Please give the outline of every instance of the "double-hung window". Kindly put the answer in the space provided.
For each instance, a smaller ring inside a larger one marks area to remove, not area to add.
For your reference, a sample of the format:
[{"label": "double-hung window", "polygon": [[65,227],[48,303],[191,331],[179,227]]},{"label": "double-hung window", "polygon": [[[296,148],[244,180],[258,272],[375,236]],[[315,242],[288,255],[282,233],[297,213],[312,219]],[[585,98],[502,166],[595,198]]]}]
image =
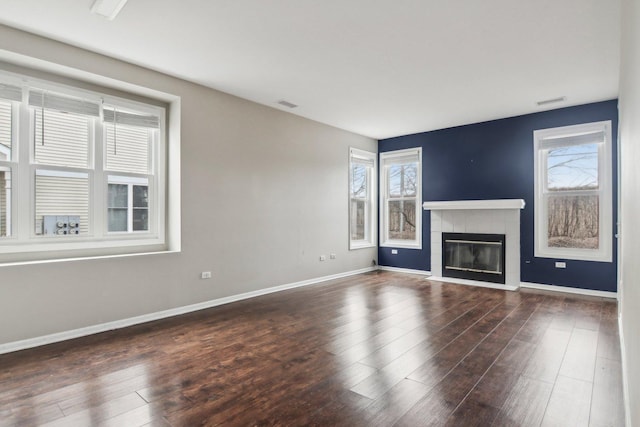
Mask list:
[{"label": "double-hung window", "polygon": [[165,108],[7,73],[0,75],[0,262],[34,258],[18,255],[33,252],[45,253],[44,258],[56,257],[56,251],[67,256],[79,250],[81,255],[92,254],[161,250],[165,248],[165,143],[164,132]]},{"label": "double-hung window", "polygon": [[108,184],[107,229],[108,233],[145,233],[150,231],[150,201],[155,201],[153,181],[154,174],[153,153],[157,143],[158,117],[139,115],[124,111],[119,111],[116,106],[104,107],[104,135],[106,142],[106,162],[105,166]]},{"label": "double-hung window", "polygon": [[611,262],[612,258],[612,220],[611,121],[571,126],[534,131],[535,169],[535,256],[541,257]]},{"label": "double-hung window", "polygon": [[376,193],[376,154],[354,148],[350,148],[349,177],[349,219],[350,249],[355,249],[375,246],[376,242],[377,216],[374,202]]},{"label": "double-hung window", "polygon": [[421,148],[408,149],[382,153],[380,154],[381,172],[381,180],[380,211],[382,216],[381,231],[382,239],[381,246],[413,248],[421,249],[422,245],[421,210]]},{"label": "double-hung window", "polygon": [[13,200],[12,191],[12,173],[14,169],[14,157],[13,153],[15,144],[14,140],[17,133],[17,124],[15,119],[17,115],[19,102],[22,100],[22,91],[20,87],[6,84],[0,82],[0,239],[10,236],[12,232],[12,218],[14,211],[12,204]]},{"label": "double-hung window", "polygon": [[[29,154],[32,159],[29,166],[23,162],[17,162],[18,170],[26,170],[28,166],[29,173],[34,179],[35,218],[33,231],[35,236],[48,235],[59,237],[68,234],[84,236],[89,234],[90,217],[90,185],[93,162],[89,155],[93,142],[94,120],[100,116],[100,104],[43,90],[30,88],[28,92],[28,103],[31,150]],[[51,225],[62,221],[66,224],[70,216],[78,221],[71,234],[67,225],[53,228],[47,222],[52,218]],[[27,154],[27,150],[22,150],[21,154]]]}]

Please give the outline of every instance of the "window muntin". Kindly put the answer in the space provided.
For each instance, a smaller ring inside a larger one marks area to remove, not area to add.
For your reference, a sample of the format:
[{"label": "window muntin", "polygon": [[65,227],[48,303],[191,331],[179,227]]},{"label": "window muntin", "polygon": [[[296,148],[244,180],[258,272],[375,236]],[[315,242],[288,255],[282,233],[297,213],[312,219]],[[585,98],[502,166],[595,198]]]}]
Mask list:
[{"label": "window muntin", "polygon": [[534,141],[536,156],[535,252],[535,256],[543,257],[601,261],[611,261],[612,234],[611,155],[611,138],[610,121],[534,131]]},{"label": "window muntin", "polygon": [[381,246],[416,248],[421,248],[422,244],[421,239],[421,148],[381,153],[381,171],[382,177],[381,184],[383,188],[381,200],[381,212],[383,216],[382,229],[383,240]]},{"label": "window muntin", "polygon": [[374,246],[376,245],[376,214],[373,201],[376,193],[376,154],[352,148],[350,150],[349,175],[349,221],[350,249],[355,249]]},{"label": "window muntin", "polygon": [[[164,212],[166,167],[163,108],[98,93],[73,88],[3,72],[0,76],[0,262],[32,259],[18,253],[62,251],[68,257],[72,250],[96,249],[92,254],[100,254],[103,248],[144,246],[148,250],[162,249],[165,243]],[[107,201],[110,172],[117,172],[136,184],[130,187],[132,202],[127,207],[127,230],[117,233],[108,232],[109,212]],[[52,218],[68,218],[69,223],[78,221],[78,227],[67,233],[44,233],[46,221],[50,225]],[[110,136],[108,126],[115,132]]]}]

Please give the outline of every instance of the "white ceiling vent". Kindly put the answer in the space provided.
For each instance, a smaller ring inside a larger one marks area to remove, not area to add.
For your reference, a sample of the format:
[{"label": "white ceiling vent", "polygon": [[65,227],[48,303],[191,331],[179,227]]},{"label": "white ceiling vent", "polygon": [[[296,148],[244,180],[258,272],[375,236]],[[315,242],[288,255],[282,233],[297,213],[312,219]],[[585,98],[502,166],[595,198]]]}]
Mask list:
[{"label": "white ceiling vent", "polygon": [[544,100],[536,102],[536,103],[538,106],[542,106],[550,104],[562,102],[566,100],[566,96],[561,96],[563,97],[560,97]]},{"label": "white ceiling vent", "polygon": [[281,100],[277,101],[277,103],[283,106],[290,108],[295,108],[299,106],[297,105],[285,100]]}]

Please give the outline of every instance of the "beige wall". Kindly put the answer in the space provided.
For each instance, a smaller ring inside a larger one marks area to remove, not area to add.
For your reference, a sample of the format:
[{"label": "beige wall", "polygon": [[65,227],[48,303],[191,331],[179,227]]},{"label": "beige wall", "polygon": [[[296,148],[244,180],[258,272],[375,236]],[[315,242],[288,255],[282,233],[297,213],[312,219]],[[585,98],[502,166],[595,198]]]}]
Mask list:
[{"label": "beige wall", "polygon": [[628,427],[640,426],[640,365],[640,284],[640,233],[637,228],[640,217],[640,171],[637,166],[640,155],[640,30],[638,26],[640,19],[640,0],[623,0],[620,99],[620,108],[621,214],[622,227],[620,276],[621,284],[620,289],[621,297],[620,312],[624,347],[623,352],[623,374],[626,378],[627,397],[629,402]]},{"label": "beige wall", "polygon": [[[376,248],[348,251],[348,146],[377,152],[376,141],[112,59],[5,27],[0,25],[0,58],[16,60],[13,52],[69,67],[69,74],[77,69],[180,96],[182,109],[181,138],[182,252],[178,253],[0,267],[0,345],[13,342],[155,312],[265,288],[369,267],[377,255]],[[337,259],[319,262],[319,254],[337,253]],[[213,271],[213,280],[199,280],[200,271]]]}]

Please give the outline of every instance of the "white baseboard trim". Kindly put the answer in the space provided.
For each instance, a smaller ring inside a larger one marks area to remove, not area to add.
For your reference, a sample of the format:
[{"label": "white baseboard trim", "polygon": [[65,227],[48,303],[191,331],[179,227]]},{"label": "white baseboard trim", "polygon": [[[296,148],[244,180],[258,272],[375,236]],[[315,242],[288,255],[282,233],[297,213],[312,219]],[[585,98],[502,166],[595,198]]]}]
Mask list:
[{"label": "white baseboard trim", "polygon": [[432,273],[429,271],[413,269],[402,268],[386,266],[381,266],[381,265],[377,267],[379,270],[395,272],[412,274],[425,275],[429,276]]},{"label": "white baseboard trim", "polygon": [[514,291],[518,291],[518,286],[498,284],[487,282],[476,281],[472,280],[455,278],[434,276],[426,278],[429,280],[469,286],[476,286],[495,289]]},{"label": "white baseboard trim", "polygon": [[618,319],[619,334],[620,340],[621,360],[621,364],[623,387],[623,398],[624,402],[625,416],[626,426],[632,426],[631,419],[631,407],[629,397],[629,388],[627,371],[628,363],[626,355],[626,349],[624,336],[625,336],[623,328],[622,318],[619,314]]},{"label": "white baseboard trim", "polygon": [[542,284],[527,282],[521,282],[519,287],[525,288],[568,293],[609,298],[617,299],[617,293],[615,292],[593,290],[570,287]]},{"label": "white baseboard trim", "polygon": [[54,343],[135,325],[188,313],[272,293],[315,284],[377,270],[377,267],[370,267],[362,269],[355,270],[301,281],[239,294],[203,302],[147,314],[86,327],[13,342],[0,344],[0,354],[8,353]]}]

